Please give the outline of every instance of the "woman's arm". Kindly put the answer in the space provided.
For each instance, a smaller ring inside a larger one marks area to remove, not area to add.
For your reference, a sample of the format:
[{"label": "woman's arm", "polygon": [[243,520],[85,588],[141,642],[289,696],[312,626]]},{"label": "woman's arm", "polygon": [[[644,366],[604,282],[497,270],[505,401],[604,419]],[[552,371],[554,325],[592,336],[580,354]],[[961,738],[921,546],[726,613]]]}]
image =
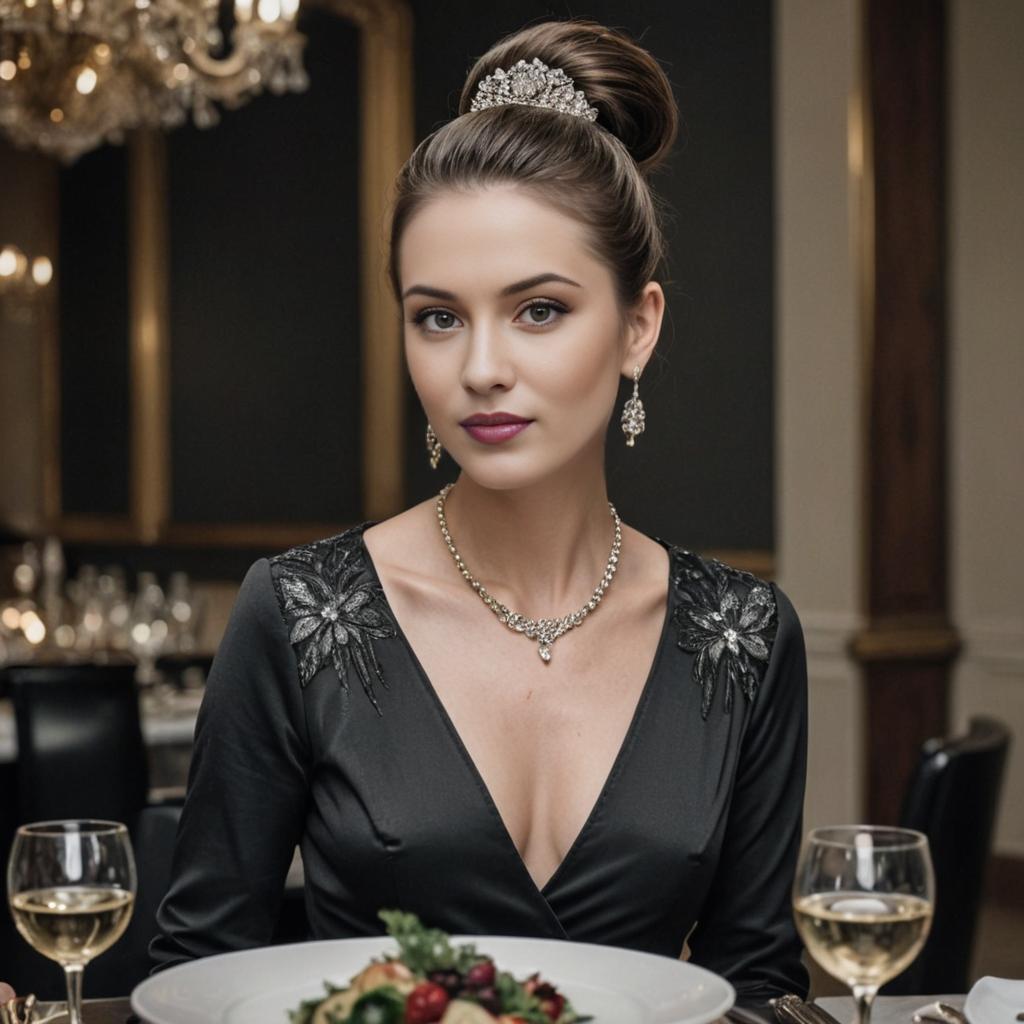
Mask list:
[{"label": "woman's arm", "polygon": [[170,888],[156,915],[160,933],[150,945],[150,954],[159,968],[194,958],[269,943],[276,923],[287,871],[302,831],[307,801],[308,743],[302,698],[294,657],[272,584],[269,562],[261,559],[251,567],[242,585],[211,671],[198,717],[186,799],[177,833]]},{"label": "woman's arm", "polygon": [[774,587],[777,603],[777,629],[768,668],[755,699],[741,753],[718,867],[698,922],[689,939],[692,961],[723,975],[736,987],[738,1003],[759,1004],[788,991],[806,995],[809,978],[801,960],[802,946],[795,928],[791,906],[791,887],[802,835],[802,813],[806,767],[807,699],[806,660],[801,626],[793,606],[783,592]]}]

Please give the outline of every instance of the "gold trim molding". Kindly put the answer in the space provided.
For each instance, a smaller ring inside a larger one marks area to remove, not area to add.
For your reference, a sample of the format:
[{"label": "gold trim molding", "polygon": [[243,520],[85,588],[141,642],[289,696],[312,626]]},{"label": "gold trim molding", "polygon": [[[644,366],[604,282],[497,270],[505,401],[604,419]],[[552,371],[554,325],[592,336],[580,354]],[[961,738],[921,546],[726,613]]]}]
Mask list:
[{"label": "gold trim molding", "polygon": [[59,535],[63,541],[97,543],[117,545],[138,543],[138,524],[130,517],[69,515],[61,518],[59,524]]},{"label": "gold trim molding", "polygon": [[[169,265],[166,142],[161,133],[136,132],[129,142],[129,222],[131,434],[130,447],[130,518],[104,518],[64,515],[60,506],[60,445],[48,444],[45,469],[48,517],[57,533],[78,541],[157,543],[237,546],[283,546],[340,531],[345,523],[174,523],[171,506]],[[361,470],[364,519],[381,520],[401,510],[404,499],[404,427],[405,389],[400,318],[396,316],[386,276],[383,247],[392,183],[413,146],[412,59],[412,16],[406,0],[309,0],[313,5],[355,24],[360,31],[360,254],[363,271],[360,300],[363,403]],[[53,351],[43,367],[47,435],[55,441],[60,435],[59,353]]]},{"label": "gold trim molding", "polygon": [[162,534],[161,541],[169,546],[188,547],[248,547],[275,550],[283,550],[294,546],[334,535],[355,524],[331,522],[276,523],[270,522],[254,523],[186,523],[170,524]]},{"label": "gold trim molding", "polygon": [[850,655],[859,662],[909,661],[920,662],[948,662],[954,660],[961,648],[961,640],[957,631],[947,621],[931,616],[917,618],[907,617],[875,621],[853,637],[850,643]]}]

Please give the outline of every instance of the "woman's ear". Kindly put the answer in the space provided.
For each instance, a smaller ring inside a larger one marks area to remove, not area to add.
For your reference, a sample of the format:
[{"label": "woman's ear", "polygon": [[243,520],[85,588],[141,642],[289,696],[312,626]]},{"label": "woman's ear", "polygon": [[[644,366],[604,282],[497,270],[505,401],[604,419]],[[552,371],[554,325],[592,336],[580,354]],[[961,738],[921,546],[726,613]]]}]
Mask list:
[{"label": "woman's ear", "polygon": [[627,313],[626,349],[622,370],[623,375],[631,378],[634,366],[645,367],[658,340],[665,308],[665,298],[660,284],[652,281],[645,286],[637,300]]}]

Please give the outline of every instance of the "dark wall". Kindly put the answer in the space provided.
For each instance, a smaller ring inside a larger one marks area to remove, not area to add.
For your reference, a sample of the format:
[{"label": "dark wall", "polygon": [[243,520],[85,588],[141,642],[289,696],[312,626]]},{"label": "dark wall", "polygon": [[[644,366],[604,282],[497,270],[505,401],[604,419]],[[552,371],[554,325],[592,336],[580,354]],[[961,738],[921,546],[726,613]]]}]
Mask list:
[{"label": "dark wall", "polygon": [[[640,381],[648,427],[633,449],[626,449],[617,418],[632,385],[624,381],[608,439],[609,496],[625,519],[638,528],[695,548],[773,548],[773,207],[771,5],[767,0],[686,0],[677,3],[631,2],[549,3],[491,0],[483,17],[478,2],[448,0],[441,18],[436,4],[414,0],[417,139],[454,115],[467,68],[500,37],[543,17],[585,16],[624,29],[650,49],[669,75],[681,110],[681,135],[666,169],[653,182],[673,212],[667,231],[671,258],[666,290],[668,313],[656,357]],[[457,471],[448,459],[432,474],[424,450],[425,419],[414,394],[410,393],[407,452],[410,503],[432,494]]]},{"label": "dark wall", "polygon": [[176,522],[350,522],[361,515],[359,437],[361,399],[358,150],[359,32],[350,22],[306,8],[299,23],[309,40],[304,60],[312,87],[302,94],[265,95],[228,114],[212,132],[186,125],[168,136],[170,223],[172,519]]},{"label": "dark wall", "polygon": [[63,508],[67,513],[108,517],[126,517],[130,510],[128,441],[130,434],[129,324],[127,162],[124,148],[106,146],[84,155],[71,167],[60,171],[58,279],[59,283],[61,466]]},{"label": "dark wall", "polygon": [[[181,521],[352,520],[358,516],[359,383],[358,308],[356,36],[350,25],[306,10],[312,91],[300,96],[264,97],[226,116],[212,133],[184,127],[168,136],[171,203],[173,512]],[[672,4],[596,2],[570,12],[622,27],[648,46],[667,70],[681,107],[682,127],[676,151],[654,183],[672,211],[668,226],[671,260],[667,279],[668,315],[657,355],[640,382],[648,427],[634,449],[626,449],[615,412],[609,438],[609,493],[626,520],[639,528],[694,548],[772,548],[773,407],[771,6],[768,0],[704,0]],[[127,505],[127,305],[123,210],[114,194],[125,186],[123,150],[108,148],[85,158],[62,177],[65,492],[77,512],[125,511]],[[414,0],[415,115],[417,140],[451,116],[468,66],[500,36],[534,19],[569,14],[568,5],[493,0],[486,12],[465,0],[438,5]],[[436,492],[456,471],[447,460],[432,474],[423,448],[424,415],[408,386],[407,499],[409,505]],[[243,565],[248,553],[188,557],[179,551],[167,556],[210,574]],[[168,560],[152,551],[142,561]],[[623,380],[619,406],[631,389]]]}]

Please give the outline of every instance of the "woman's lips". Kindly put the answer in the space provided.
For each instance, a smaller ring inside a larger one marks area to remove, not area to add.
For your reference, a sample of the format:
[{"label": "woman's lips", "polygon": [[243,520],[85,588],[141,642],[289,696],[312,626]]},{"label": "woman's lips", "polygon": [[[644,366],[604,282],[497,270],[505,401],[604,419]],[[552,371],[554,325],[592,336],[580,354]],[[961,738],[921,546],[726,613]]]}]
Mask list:
[{"label": "woman's lips", "polygon": [[463,427],[473,438],[485,444],[499,444],[513,437],[529,426],[531,421],[522,421],[518,422],[489,425],[477,424]]}]

